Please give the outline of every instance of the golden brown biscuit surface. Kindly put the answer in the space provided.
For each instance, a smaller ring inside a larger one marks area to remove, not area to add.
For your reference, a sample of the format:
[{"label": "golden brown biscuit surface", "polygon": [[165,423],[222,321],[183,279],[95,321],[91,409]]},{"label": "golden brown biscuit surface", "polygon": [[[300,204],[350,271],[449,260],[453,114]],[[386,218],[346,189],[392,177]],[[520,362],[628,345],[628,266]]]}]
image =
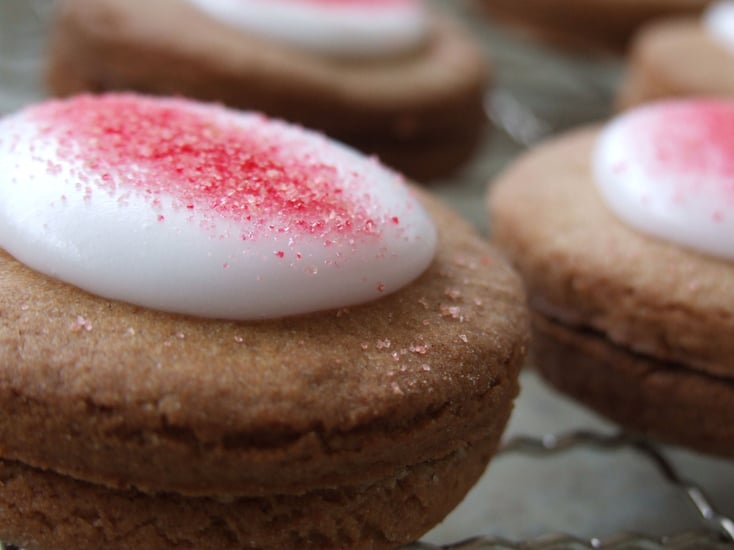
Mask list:
[{"label": "golden brown biscuit surface", "polygon": [[628,72],[617,99],[619,108],[628,108],[646,102],[667,97],[702,96],[734,96],[734,53],[728,50],[712,38],[697,18],[682,18],[656,22],[644,28],[635,39],[631,48]]},{"label": "golden brown biscuit surface", "polygon": [[209,17],[183,0],[65,0],[60,3],[48,68],[48,80],[53,94],[68,95],[83,91],[132,90],[161,95],[183,95],[209,101],[219,101],[236,108],[256,110],[319,130],[370,153],[378,154],[384,161],[418,179],[445,174],[465,160],[475,148],[484,125],[482,100],[487,78],[487,63],[480,49],[468,35],[441,16],[434,18],[432,35],[425,45],[405,54],[371,60],[339,59],[311,53],[243,32]]},{"label": "golden brown biscuit surface", "polygon": [[599,130],[594,128],[581,130],[551,141],[523,157],[501,176],[490,193],[489,206],[494,238],[507,252],[526,280],[531,305],[537,310],[568,325],[591,327],[618,345],[667,361],[679,362],[726,378],[734,377],[734,264],[643,235],[619,221],[603,203],[593,183],[590,168],[591,153]]},{"label": "golden brown biscuit surface", "polygon": [[521,284],[497,253],[451,212],[424,195],[441,234],[437,255],[427,272],[406,288],[377,302],[339,311],[258,323],[225,322],[172,315],[101,299],[32,271],[5,255],[0,257],[0,394],[0,455],[104,485],[204,495],[296,494],[316,488],[370,483],[385,478],[410,465],[439,459],[488,436],[497,417],[505,417],[517,390],[517,372],[524,350],[526,318]]}]

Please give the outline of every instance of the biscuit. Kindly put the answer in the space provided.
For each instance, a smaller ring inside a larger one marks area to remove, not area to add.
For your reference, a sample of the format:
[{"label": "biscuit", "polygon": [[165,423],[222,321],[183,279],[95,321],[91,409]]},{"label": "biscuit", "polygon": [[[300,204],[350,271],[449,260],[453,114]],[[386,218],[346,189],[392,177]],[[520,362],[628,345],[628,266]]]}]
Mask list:
[{"label": "biscuit", "polygon": [[493,18],[517,28],[524,32],[555,44],[568,47],[621,52],[625,49],[634,32],[645,23],[662,16],[694,14],[699,12],[708,4],[709,0],[539,0],[532,2],[518,2],[511,0],[478,0],[478,4]]},{"label": "biscuit", "polygon": [[696,96],[734,96],[734,81],[730,69],[734,64],[734,55],[714,39],[698,18],[681,18],[656,22],[643,28],[635,38],[631,46],[627,71],[616,101],[618,109],[627,109],[643,103],[667,97]]},{"label": "biscuit", "polygon": [[[414,190],[438,229],[437,251],[426,271],[403,289],[365,304],[272,320],[225,321],[164,312],[97,296],[28,268],[4,252],[0,253],[0,411],[0,501],[7,503],[0,529],[2,539],[33,548],[176,548],[183,544],[211,548],[255,547],[391,548],[415,539],[450,511],[481,473],[497,445],[518,390],[517,376],[525,351],[527,316],[521,282],[495,249],[485,243],[462,219],[425,193]],[[107,101],[82,97],[74,105]],[[125,95],[116,106],[139,101]],[[49,162],[48,175],[60,170]]]},{"label": "biscuit", "polygon": [[489,192],[489,208],[494,240],[501,246],[524,277],[534,318],[535,363],[554,385],[629,428],[705,451],[734,455],[734,436],[724,425],[732,413],[731,391],[734,380],[734,348],[729,336],[734,328],[734,280],[730,261],[698,253],[641,233],[624,224],[606,207],[591,179],[591,154],[600,129],[583,129],[551,141],[524,156],[501,176]]},{"label": "biscuit", "polygon": [[336,58],[281,44],[254,34],[249,34],[216,20],[184,1],[162,0],[152,3],[141,0],[65,0],[59,5],[48,61],[48,85],[53,94],[65,96],[84,91],[134,90],[159,95],[181,95],[208,101],[219,101],[236,108],[256,110],[321,131],[378,158],[419,181],[448,174],[471,156],[482,136],[486,118],[481,105],[488,76],[488,64],[481,49],[469,35],[443,16],[433,15],[431,33],[425,44],[404,53],[373,59]]}]

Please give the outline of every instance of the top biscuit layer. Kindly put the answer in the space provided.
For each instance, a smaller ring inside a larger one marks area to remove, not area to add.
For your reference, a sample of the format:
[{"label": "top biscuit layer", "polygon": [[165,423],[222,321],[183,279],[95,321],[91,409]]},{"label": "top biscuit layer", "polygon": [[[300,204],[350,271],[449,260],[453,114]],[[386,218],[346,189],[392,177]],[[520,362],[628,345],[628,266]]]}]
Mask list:
[{"label": "top biscuit layer", "polygon": [[368,305],[299,318],[256,323],[210,321],[162,313],[99,298],[34,272],[3,254],[0,258],[0,365],[0,438],[3,456],[102,484],[190,494],[245,495],[295,493],[347,483],[355,485],[398,474],[405,466],[445,456],[486,435],[517,391],[516,378],[527,330],[521,284],[495,251],[482,242],[465,223],[427,197],[422,197],[439,229],[438,254],[425,274],[407,288]]},{"label": "top biscuit layer", "polygon": [[618,344],[661,359],[675,361],[726,377],[734,377],[734,343],[730,337],[734,328],[734,268],[732,262],[703,255],[638,233],[617,219],[603,203],[593,183],[590,168],[591,154],[599,130],[587,129],[550,142],[527,155],[514,165],[498,180],[489,197],[490,214],[495,237],[507,251],[526,279],[532,305],[546,314],[570,324],[593,327]]}]

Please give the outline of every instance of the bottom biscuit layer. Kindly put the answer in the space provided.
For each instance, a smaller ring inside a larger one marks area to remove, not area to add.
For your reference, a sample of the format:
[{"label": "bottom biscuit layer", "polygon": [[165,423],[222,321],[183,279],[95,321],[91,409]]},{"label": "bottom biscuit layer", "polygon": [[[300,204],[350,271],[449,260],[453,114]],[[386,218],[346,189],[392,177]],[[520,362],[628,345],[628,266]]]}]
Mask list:
[{"label": "bottom biscuit layer", "polygon": [[135,492],[110,490],[53,473],[35,469],[16,462],[0,461],[0,539],[33,550],[121,550],[210,549],[311,548],[388,549],[413,541],[445,517],[461,500],[481,475],[497,446],[499,438],[509,415],[509,411],[493,425],[493,437],[441,459],[407,469],[395,478],[365,487],[349,487],[310,492],[303,495],[235,499],[228,501],[172,495],[150,496]]},{"label": "bottom biscuit layer", "polygon": [[553,386],[628,429],[671,443],[712,454],[734,457],[734,381],[703,374],[669,362],[664,362],[634,354],[614,345],[592,332],[569,328],[536,314],[533,319],[534,362],[541,373]]}]

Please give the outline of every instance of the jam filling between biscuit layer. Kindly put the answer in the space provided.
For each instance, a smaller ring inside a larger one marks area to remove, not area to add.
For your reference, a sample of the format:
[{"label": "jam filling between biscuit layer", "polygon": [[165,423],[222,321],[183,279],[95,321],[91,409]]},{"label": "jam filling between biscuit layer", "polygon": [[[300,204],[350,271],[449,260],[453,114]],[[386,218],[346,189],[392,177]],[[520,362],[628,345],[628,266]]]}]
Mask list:
[{"label": "jam filling between biscuit layer", "polygon": [[621,219],[645,233],[719,257],[734,259],[734,100],[677,100],[648,105],[619,116],[604,129],[596,145],[593,162],[595,180],[608,205]]},{"label": "jam filling between biscuit layer", "polygon": [[320,135],[259,115],[178,99],[154,99],[125,93],[46,102],[0,121],[0,245],[28,266],[99,295],[162,310],[216,318],[259,319],[343,307],[367,301],[397,290],[417,277],[432,260],[437,236],[431,220],[399,176],[358,153]]},{"label": "jam filling between biscuit layer", "polygon": [[403,53],[419,46],[425,41],[430,33],[429,17],[424,0],[187,0],[208,16],[244,32],[251,33],[297,48],[328,56],[368,58],[386,56]]}]

